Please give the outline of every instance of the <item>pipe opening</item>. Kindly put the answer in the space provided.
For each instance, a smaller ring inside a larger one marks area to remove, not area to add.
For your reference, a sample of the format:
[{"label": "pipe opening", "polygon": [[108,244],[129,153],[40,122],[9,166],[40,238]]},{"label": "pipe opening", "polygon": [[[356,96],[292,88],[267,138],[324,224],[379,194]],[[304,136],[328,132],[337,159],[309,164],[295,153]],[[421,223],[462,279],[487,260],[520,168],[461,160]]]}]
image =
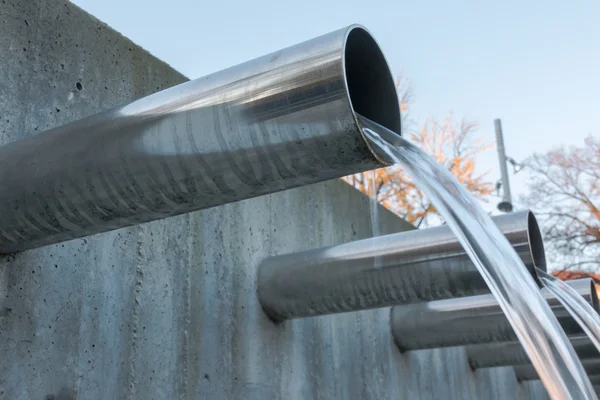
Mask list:
[{"label": "pipe opening", "polygon": [[401,135],[401,124],[400,109],[394,80],[384,56],[373,37],[364,28],[354,27],[348,34],[345,45],[344,56],[344,66],[346,83],[351,106],[355,112]]},{"label": "pipe opening", "polygon": [[532,212],[528,212],[527,232],[530,244],[531,257],[533,264],[533,276],[538,276],[534,268],[538,268],[545,272],[547,271],[547,267],[546,263],[545,252],[542,235],[537,220]]}]

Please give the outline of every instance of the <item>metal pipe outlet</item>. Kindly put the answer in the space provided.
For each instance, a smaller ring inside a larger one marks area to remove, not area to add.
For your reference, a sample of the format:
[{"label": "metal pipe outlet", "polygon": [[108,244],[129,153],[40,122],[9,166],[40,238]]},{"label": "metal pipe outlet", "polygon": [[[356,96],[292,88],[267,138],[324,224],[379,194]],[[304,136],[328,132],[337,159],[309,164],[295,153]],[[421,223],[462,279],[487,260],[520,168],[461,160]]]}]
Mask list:
[{"label": "metal pipe outlet", "polygon": [[359,128],[356,112],[400,134],[400,114],[395,85],[384,57],[372,36],[361,26],[351,26],[196,80],[185,83],[130,103],[4,146],[0,150],[0,252],[14,252],[163,218],[343,176],[385,165],[389,160],[382,155],[373,153]]},{"label": "metal pipe outlet", "polygon": [[[518,381],[536,380],[540,379],[538,374],[532,364],[528,364],[526,365],[519,365],[514,367],[515,374]],[[600,359],[588,359],[581,361],[584,368],[588,375],[600,375]]]},{"label": "metal pipe outlet", "polygon": [[[520,365],[530,363],[530,359],[520,343],[516,341],[514,342],[504,342],[480,344],[467,346],[465,348],[469,363],[472,369]],[[587,335],[576,334],[569,338],[577,354],[581,360],[600,358],[600,354]]]},{"label": "metal pipe outlet", "polygon": [[589,376],[590,381],[593,386],[599,386],[600,388],[600,375],[591,375],[593,376]]},{"label": "metal pipe outlet", "polygon": [[[391,331],[398,348],[403,351],[467,345],[484,343],[518,341],[517,337],[493,295],[489,294],[469,297],[437,301],[394,307],[391,313]],[[584,334],[580,326],[547,288],[542,288],[541,293],[548,303],[567,335],[571,336]],[[566,282],[572,287],[598,311],[598,299],[593,281],[589,278]]]},{"label": "metal pipe outlet", "polygon": [[[259,266],[258,281],[258,295],[263,309],[275,321],[296,318],[392,306],[485,293],[489,293],[488,287],[449,227],[442,226],[433,228],[404,232],[318,249],[268,258]],[[494,221],[510,242],[526,265],[530,273],[535,277],[535,267],[545,269],[544,250],[540,231],[533,214],[526,211],[494,217]]]}]

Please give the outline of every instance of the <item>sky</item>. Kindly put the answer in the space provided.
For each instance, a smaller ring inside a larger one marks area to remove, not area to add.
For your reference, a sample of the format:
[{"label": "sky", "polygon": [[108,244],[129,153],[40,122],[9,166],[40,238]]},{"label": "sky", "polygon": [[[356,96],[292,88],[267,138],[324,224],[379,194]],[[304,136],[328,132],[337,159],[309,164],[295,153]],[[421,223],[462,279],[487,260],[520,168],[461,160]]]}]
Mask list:
[{"label": "sky", "polygon": [[[535,152],[544,152],[557,147],[582,144],[586,135],[600,135],[594,115],[600,115],[600,2],[596,0],[582,1],[469,1],[333,0],[271,1],[125,0],[74,0],[75,3],[190,78],[196,78],[355,23],[361,24],[371,31],[382,49],[395,76],[401,75],[410,80],[414,97],[411,116],[420,126],[427,117],[442,119],[451,109],[457,117],[479,122],[478,135],[490,141],[494,140],[493,120],[499,117],[502,121],[507,155],[520,162]],[[490,150],[478,160],[481,172],[489,170],[489,179],[495,182],[499,176],[496,150]],[[523,172],[511,176],[511,186],[514,198],[526,192],[527,175]],[[494,198],[488,210],[498,201]]]}]

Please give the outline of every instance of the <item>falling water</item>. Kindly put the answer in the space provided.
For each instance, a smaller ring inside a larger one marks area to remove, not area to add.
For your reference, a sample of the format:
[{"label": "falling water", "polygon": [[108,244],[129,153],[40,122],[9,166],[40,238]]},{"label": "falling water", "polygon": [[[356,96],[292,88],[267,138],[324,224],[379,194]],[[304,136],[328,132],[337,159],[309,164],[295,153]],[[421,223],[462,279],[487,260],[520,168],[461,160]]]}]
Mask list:
[{"label": "falling water", "polygon": [[[372,237],[380,236],[379,204],[378,199],[376,176],[376,170],[366,172],[365,179],[369,178],[369,183],[370,213],[371,222],[372,230]],[[382,266],[381,256],[374,256],[374,267],[378,268]],[[375,246],[375,242],[373,242],[373,246]]]},{"label": "falling water", "polygon": [[574,350],[550,309],[539,293],[539,289],[511,245],[476,201],[452,174],[415,146],[388,129],[359,115],[363,131],[374,147],[400,165],[426,194],[451,228],[478,269],[507,317],[536,369],[552,399],[598,399]]},{"label": "falling water", "polygon": [[377,191],[376,172],[377,171],[374,170],[366,172],[366,176],[369,180],[369,184],[370,209],[370,213],[372,228],[372,236],[375,237],[380,236],[379,215],[378,201],[377,196],[378,196]]},{"label": "falling water", "polygon": [[538,274],[546,287],[550,290],[577,322],[581,326],[583,330],[594,344],[596,348],[600,351],[600,316],[592,306],[587,302],[571,287],[567,284],[551,275],[543,271],[538,269]]}]

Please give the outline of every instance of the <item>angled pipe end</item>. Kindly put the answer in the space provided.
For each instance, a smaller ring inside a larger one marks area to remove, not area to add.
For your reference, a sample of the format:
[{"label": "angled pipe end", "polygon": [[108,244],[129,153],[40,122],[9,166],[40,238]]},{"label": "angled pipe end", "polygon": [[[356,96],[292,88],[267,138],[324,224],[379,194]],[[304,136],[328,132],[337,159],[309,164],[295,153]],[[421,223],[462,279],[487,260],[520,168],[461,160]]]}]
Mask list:
[{"label": "angled pipe end", "polygon": [[[357,113],[401,135],[401,111],[396,86],[388,64],[382,51],[372,35],[363,27],[359,25],[354,25],[348,28],[344,45],[343,63],[344,75],[349,102],[357,125],[362,134],[359,123],[356,117]],[[388,156],[373,148],[367,139],[363,136],[367,145],[375,157],[384,164],[392,164],[393,162]]]},{"label": "angled pipe end", "polygon": [[527,213],[527,234],[530,247],[531,258],[532,262],[531,266],[526,267],[531,268],[530,272],[539,285],[541,285],[541,280],[538,275],[536,269],[539,269],[547,273],[547,266],[545,254],[545,250],[541,230],[533,212],[529,211]]},{"label": "angled pipe end", "polygon": [[600,305],[598,297],[598,293],[599,287],[594,281],[593,279],[590,279],[591,289],[590,288],[590,293],[591,297],[590,302],[592,306],[596,312],[600,312]]}]

